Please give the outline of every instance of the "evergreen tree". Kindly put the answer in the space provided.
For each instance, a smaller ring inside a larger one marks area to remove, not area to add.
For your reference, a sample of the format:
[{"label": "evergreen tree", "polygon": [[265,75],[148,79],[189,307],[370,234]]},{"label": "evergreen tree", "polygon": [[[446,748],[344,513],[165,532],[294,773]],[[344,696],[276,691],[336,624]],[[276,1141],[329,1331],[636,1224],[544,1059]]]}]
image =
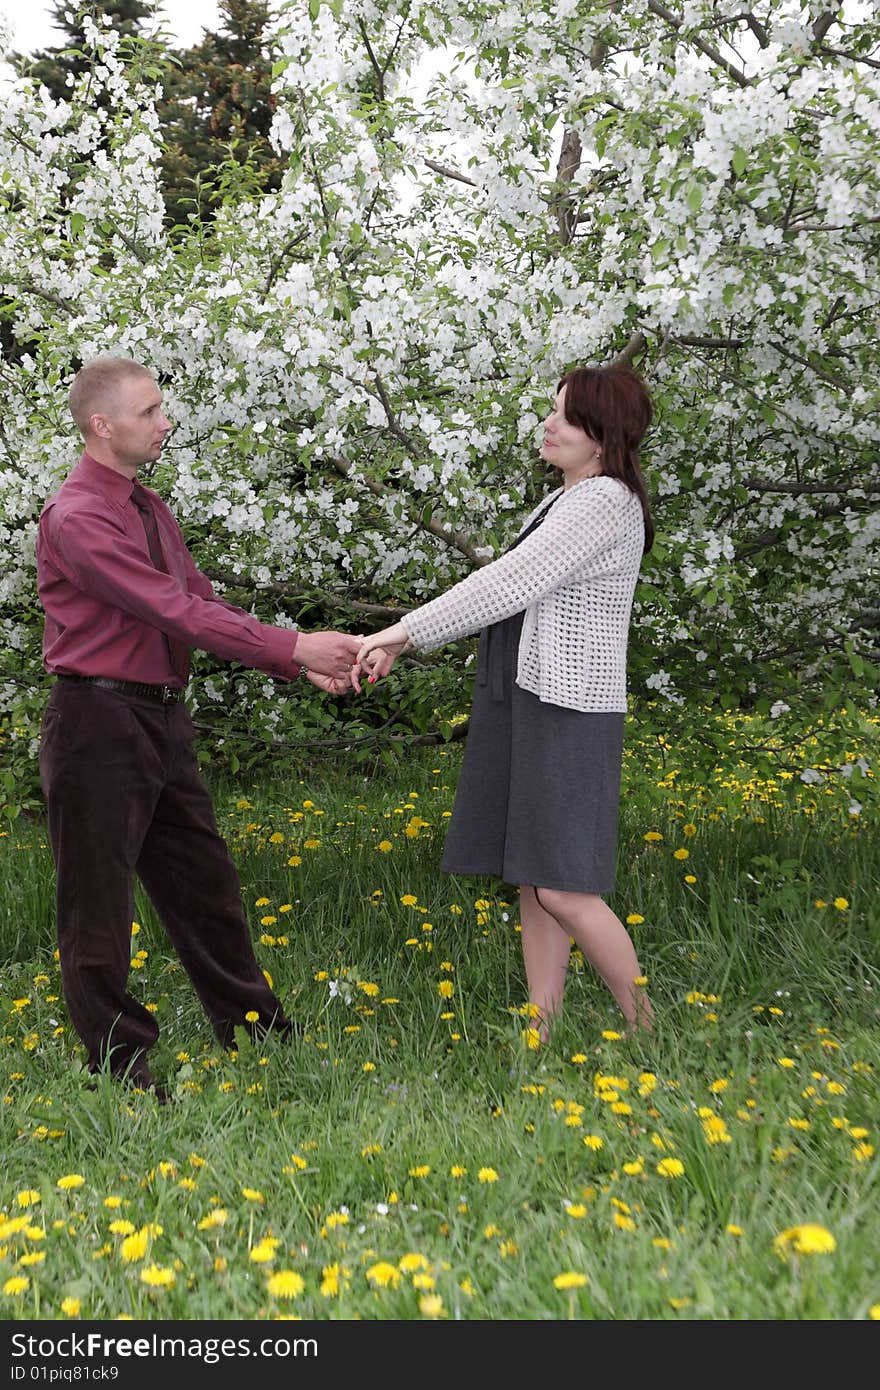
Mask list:
[{"label": "evergreen tree", "polygon": [[180,63],[169,68],[165,81],[165,95],[158,106],[164,139],[163,178],[169,225],[184,223],[194,214],[207,222],[223,195],[229,196],[230,186],[248,194],[279,187],[282,167],[268,140],[274,106],[268,32],[270,6],[263,0],[220,0],[221,24],[217,31],[206,31],[200,44],[174,55]]}]

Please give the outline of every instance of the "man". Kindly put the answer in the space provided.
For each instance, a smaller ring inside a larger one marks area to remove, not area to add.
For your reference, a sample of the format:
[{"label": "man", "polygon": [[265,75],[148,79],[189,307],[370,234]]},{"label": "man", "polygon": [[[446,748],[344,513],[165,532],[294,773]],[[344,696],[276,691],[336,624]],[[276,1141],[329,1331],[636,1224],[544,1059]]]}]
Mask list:
[{"label": "man", "polygon": [[135,872],[151,899],[223,1046],[232,1043],[236,1024],[286,1035],[293,1027],[257,962],[241,903],[240,884],[195,759],[193,725],[184,702],[192,646],[289,681],[301,673],[330,694],[360,687],[352,670],[360,639],[337,632],[304,633],[266,625],[214,595],[211,584],[194,563],[175,518],[159,497],[137,480],[138,467],[159,457],[170,423],[162,411],[162,396],[153,375],[135,360],[108,357],[85,364],[73,381],[68,402],[86,446],[82,458],[42,511],[37,542],[38,592],[45,612],[44,663],[57,678],[44,715],[40,762],[57,882],[57,928],[63,990],[73,1025],[86,1047],[90,1070],[103,1068],[143,1089],[156,1088],[146,1058],[160,1031],[152,1015],[127,992]]}]

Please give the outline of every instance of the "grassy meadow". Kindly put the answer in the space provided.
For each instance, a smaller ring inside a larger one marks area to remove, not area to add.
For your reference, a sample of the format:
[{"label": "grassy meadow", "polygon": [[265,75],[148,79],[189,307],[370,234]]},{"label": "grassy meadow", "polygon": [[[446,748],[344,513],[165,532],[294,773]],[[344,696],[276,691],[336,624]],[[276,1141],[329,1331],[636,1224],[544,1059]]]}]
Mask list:
[{"label": "grassy meadow", "polygon": [[0,839],[0,1316],[5,1319],[880,1319],[880,1102],[880,930],[876,779],[857,768],[874,725],[863,720],[842,754],[854,771],[810,785],[792,771],[761,780],[750,766],[746,723],[731,719],[730,757],[710,777],[689,775],[687,758],[628,725],[618,888],[609,902],[630,925],[659,1019],[653,1038],[627,1038],[610,995],[575,954],[564,1017],[546,1048],[531,1048],[514,888],[442,875],[437,866],[461,753],[457,745],[415,752],[395,770],[278,764],[256,784],[215,786],[218,819],[236,860],[261,963],[303,1030],[302,1040],[220,1050],[146,900],[139,896],[132,938],[132,988],[156,1014],[163,1034],[150,1059],[172,1102],[88,1077],[61,998],[53,932],[53,869],[42,823],[16,821]]}]

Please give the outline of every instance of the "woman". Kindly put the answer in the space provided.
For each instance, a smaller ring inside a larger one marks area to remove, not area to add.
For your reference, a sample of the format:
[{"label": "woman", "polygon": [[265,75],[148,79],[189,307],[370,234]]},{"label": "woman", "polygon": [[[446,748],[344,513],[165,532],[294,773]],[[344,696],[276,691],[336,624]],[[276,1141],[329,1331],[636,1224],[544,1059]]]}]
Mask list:
[{"label": "woman", "polygon": [[372,680],[388,672],[397,654],[411,646],[425,651],[482,629],[471,723],[441,867],[451,873],[493,876],[519,886],[523,952],[533,1024],[527,1038],[535,1047],[547,1040],[551,1023],[560,1013],[572,938],[608,986],[630,1026],[650,1029],[653,1016],[633,944],[623,924],[601,898],[614,888],[623,727],[626,709],[626,647],[633,596],[642,554],[653,542],[653,522],[638,462],[638,448],[652,417],[651,400],[641,379],[629,367],[577,368],[564,376],[545,426],[541,456],[561,474],[561,486],[535,509],[506,553],[388,628],[365,639],[357,664]]}]

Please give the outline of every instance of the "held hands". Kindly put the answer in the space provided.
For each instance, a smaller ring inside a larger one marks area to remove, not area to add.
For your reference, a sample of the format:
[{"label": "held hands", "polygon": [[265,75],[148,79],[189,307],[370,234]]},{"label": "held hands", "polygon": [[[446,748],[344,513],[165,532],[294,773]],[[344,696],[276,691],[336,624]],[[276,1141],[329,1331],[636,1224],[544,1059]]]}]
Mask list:
[{"label": "held hands", "polygon": [[412,645],[402,623],[396,623],[362,640],[357,657],[356,670],[358,674],[366,672],[370,683],[374,683],[376,679],[387,674],[391,669],[397,656],[402,652],[410,649]]},{"label": "held hands", "polygon": [[306,669],[304,673],[312,684],[328,694],[340,696],[352,690],[361,691],[360,677],[365,672],[371,684],[390,671],[397,656],[412,646],[402,623],[397,623],[365,638],[333,631],[310,633],[300,631],[295,645],[294,660]]},{"label": "held hands", "polygon": [[[307,673],[313,684],[334,694],[340,694],[353,687],[359,691],[361,687],[358,680],[357,663],[358,653],[363,639],[358,636],[332,631],[310,633],[299,632],[294,651],[294,660],[307,668]],[[331,685],[326,685],[314,676],[330,678]]]}]

